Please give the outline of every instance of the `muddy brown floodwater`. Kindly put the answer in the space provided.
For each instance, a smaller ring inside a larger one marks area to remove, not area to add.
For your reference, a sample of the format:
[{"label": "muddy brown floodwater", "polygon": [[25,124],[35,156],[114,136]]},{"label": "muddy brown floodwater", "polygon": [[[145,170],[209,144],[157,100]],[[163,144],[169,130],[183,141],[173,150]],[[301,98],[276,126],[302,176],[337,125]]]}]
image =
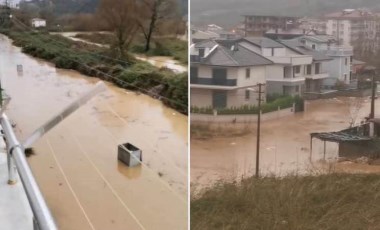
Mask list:
[{"label": "muddy brown floodwater", "polygon": [[[60,229],[71,230],[104,229],[187,229],[187,117],[165,106],[159,101],[144,95],[120,89],[108,84],[108,90],[93,99],[48,133],[33,146],[36,154],[28,159],[34,174]],[[3,87],[12,98],[7,111],[8,116],[17,123],[16,130],[20,139],[25,139],[29,134],[79,96],[88,90],[98,81],[94,78],[86,77],[74,71],[61,70],[44,61],[38,60],[22,53],[19,48],[12,46],[9,39],[0,34],[0,75]],[[129,141],[143,150],[143,165],[135,168],[128,168],[117,161],[117,145]],[[17,73],[16,65],[23,65],[23,74]]]},{"label": "muddy brown floodwater", "polygon": [[[260,169],[261,173],[281,176],[291,173],[304,173],[313,172],[320,169],[319,167],[320,163],[323,158],[323,142],[315,139],[313,143],[312,163],[310,163],[310,133],[315,132],[325,132],[342,130],[349,127],[351,118],[356,118],[357,122],[369,114],[370,108],[370,104],[369,99],[364,99],[360,110],[356,114],[354,103],[357,99],[351,98],[336,98],[334,99],[312,101],[307,103],[307,111],[290,116],[275,120],[262,122],[260,157]],[[195,139],[191,139],[191,180],[196,190],[209,186],[219,180],[230,180],[254,175],[256,151],[256,126],[252,124],[249,128],[253,133],[240,137],[232,137],[214,138],[205,140]],[[337,158],[338,150],[337,144],[327,142],[327,147],[326,160],[333,160]],[[380,106],[380,101],[376,100],[376,105],[378,109]],[[350,165],[346,165],[345,171],[349,171]],[[372,171],[367,166],[366,171]]]}]

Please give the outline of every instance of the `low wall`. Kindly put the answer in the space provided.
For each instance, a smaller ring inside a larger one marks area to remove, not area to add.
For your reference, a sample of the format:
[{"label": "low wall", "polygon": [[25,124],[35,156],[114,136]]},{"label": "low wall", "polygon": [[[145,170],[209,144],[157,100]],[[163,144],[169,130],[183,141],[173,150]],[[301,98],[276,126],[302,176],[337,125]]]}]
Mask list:
[{"label": "low wall", "polygon": [[[197,114],[193,114],[193,112],[190,116],[191,124],[197,124],[214,123],[214,124],[221,123],[219,124],[226,123],[252,123],[257,122],[257,115],[215,115]],[[294,107],[289,108],[285,109],[280,109],[276,111],[267,113],[261,115],[261,119],[262,121],[266,121],[288,116],[293,115],[295,112]]]}]

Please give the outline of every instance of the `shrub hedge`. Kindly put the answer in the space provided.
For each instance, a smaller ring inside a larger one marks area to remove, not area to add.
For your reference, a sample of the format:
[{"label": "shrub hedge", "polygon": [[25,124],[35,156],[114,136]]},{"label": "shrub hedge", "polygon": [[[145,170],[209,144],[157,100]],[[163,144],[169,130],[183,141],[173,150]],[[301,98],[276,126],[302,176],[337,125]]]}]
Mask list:
[{"label": "shrub hedge", "polygon": [[[303,111],[304,103],[303,99],[298,96],[276,96],[277,98],[266,103],[262,104],[261,109],[262,113],[266,113],[275,111],[279,108],[283,109],[292,107],[294,103],[296,112]],[[258,114],[259,110],[256,105],[246,105],[239,107],[232,107],[228,108],[216,109],[218,115],[235,115],[254,114]],[[202,108],[196,107],[191,107],[191,113],[206,114],[213,114],[213,108],[211,107]]]}]

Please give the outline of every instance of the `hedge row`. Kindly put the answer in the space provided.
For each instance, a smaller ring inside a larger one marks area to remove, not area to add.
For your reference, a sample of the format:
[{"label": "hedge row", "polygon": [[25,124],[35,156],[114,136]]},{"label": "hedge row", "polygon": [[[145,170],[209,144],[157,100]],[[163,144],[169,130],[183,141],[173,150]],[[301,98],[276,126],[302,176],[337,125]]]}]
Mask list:
[{"label": "hedge row", "polygon": [[[303,111],[304,102],[303,99],[298,96],[292,97],[294,96],[283,96],[269,102],[262,104],[261,109],[262,113],[267,113],[275,111],[279,108],[283,109],[292,107],[294,103],[295,105],[296,112]],[[235,115],[254,114],[258,114],[259,110],[256,105],[243,105],[245,106],[217,109],[216,110],[218,115]],[[191,107],[191,113],[206,114],[213,114],[214,109],[211,107],[202,108],[196,107]]]}]

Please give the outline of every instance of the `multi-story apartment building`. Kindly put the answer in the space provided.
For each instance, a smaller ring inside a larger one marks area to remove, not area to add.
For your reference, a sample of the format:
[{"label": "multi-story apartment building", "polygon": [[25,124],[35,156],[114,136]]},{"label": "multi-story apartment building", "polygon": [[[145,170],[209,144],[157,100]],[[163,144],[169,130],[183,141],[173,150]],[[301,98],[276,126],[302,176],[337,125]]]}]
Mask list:
[{"label": "multi-story apartment building", "polygon": [[214,108],[237,107],[245,105],[256,105],[258,101],[257,98],[258,94],[251,91],[259,83],[265,83],[266,71],[266,67],[273,64],[273,62],[258,54],[238,44],[236,40],[228,41],[221,41],[217,42],[212,40],[206,40],[191,45],[190,49],[191,63],[190,75],[191,105],[198,107],[210,107]]},{"label": "multi-story apartment building", "polygon": [[265,32],[266,32],[272,29],[279,29],[286,30],[299,27],[298,26],[298,19],[297,17],[275,16],[253,15],[243,15],[244,19],[244,35],[247,36],[263,36]]},{"label": "multi-story apartment building", "polygon": [[348,84],[352,83],[353,78],[352,73],[353,47],[345,45],[339,45],[335,37],[327,35],[315,35],[311,36],[304,36],[298,39],[302,43],[308,47],[320,52],[332,59],[322,66],[322,71],[327,72],[331,75],[323,81],[323,85],[329,87],[335,86],[338,81],[343,82],[348,85]]},{"label": "multi-story apartment building", "polygon": [[329,14],[324,17],[326,21],[326,33],[335,37],[339,45],[352,46],[361,46],[365,50],[370,51],[375,49],[376,43],[376,39],[379,35],[377,30],[379,26],[379,19],[378,15],[374,14],[367,10],[359,9],[346,9],[342,11]]},{"label": "multi-story apartment building", "polygon": [[314,31],[319,34],[326,34],[326,20],[318,18],[310,18],[304,17],[306,18],[299,19],[299,28],[308,31]]}]

